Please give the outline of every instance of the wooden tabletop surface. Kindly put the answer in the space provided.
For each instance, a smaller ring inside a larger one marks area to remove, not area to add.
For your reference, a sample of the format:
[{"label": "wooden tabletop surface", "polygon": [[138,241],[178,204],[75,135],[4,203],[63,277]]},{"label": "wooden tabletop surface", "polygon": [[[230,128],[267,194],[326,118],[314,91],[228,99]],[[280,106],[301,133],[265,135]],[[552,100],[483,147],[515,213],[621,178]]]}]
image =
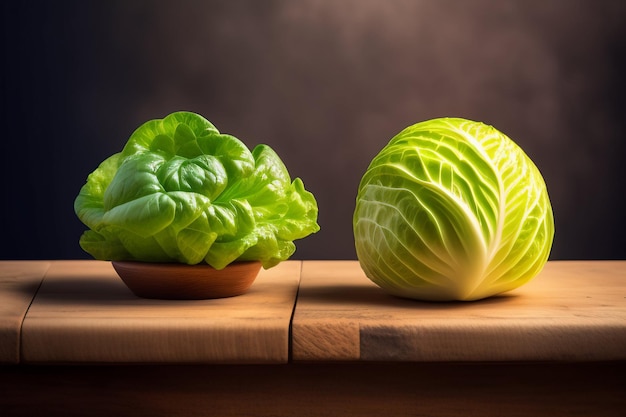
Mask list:
[{"label": "wooden tabletop surface", "polygon": [[22,323],[29,307],[41,283],[50,263],[43,261],[0,261],[0,363],[18,363],[20,358],[20,335]]},{"label": "wooden tabletop surface", "polygon": [[236,297],[207,300],[159,300],[138,298],[129,291],[108,262],[90,261],[54,261],[50,266],[22,325],[21,361],[26,363],[67,362],[183,363],[284,363],[288,361],[289,337],[289,325],[299,281],[301,261],[287,261],[269,270],[262,270],[247,293]]},{"label": "wooden tabletop surface", "polygon": [[589,361],[626,359],[626,261],[591,262],[575,261],[549,261],[541,274],[524,286],[503,295],[479,301],[436,303],[402,299],[388,295],[365,277],[356,261],[306,261],[303,266],[298,300],[292,326],[294,360],[316,360],[423,361],[427,362],[450,361]]},{"label": "wooden tabletop surface", "polygon": [[261,272],[249,292],[241,296],[215,300],[171,301],[136,298],[125,286],[107,261],[0,261],[0,363],[276,363],[318,361],[414,361],[420,362],[459,361],[593,361],[626,360],[626,261],[550,261],[539,276],[524,286],[507,294],[476,302],[434,303],[402,299],[388,295],[366,278],[356,261],[300,261],[292,260]]}]

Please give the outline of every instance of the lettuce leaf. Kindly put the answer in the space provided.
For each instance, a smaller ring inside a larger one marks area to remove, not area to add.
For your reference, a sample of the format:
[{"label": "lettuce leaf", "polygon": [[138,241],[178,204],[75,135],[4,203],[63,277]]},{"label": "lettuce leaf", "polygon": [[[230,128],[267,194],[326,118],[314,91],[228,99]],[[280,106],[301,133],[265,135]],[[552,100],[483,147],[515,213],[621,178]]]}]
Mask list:
[{"label": "lettuce leaf", "polygon": [[146,122],[133,133],[122,151],[106,159],[89,175],[74,202],[74,209],[80,220],[89,228],[80,238],[80,246],[95,258],[103,260],[131,260],[151,262],[206,263],[219,270],[236,260],[260,260],[265,268],[269,268],[290,257],[295,251],[294,242],[320,230],[317,221],[318,207],[313,194],[307,191],[299,178],[292,180],[283,162],[268,145],[258,145],[251,152],[246,145],[234,136],[222,134],[208,120],[197,114],[189,112],[175,112],[164,118]]}]

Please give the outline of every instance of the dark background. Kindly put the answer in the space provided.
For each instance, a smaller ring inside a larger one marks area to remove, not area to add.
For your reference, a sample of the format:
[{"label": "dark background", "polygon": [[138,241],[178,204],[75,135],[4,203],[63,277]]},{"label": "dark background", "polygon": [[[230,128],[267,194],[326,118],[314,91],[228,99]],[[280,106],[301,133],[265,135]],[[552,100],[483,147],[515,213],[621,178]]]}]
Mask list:
[{"label": "dark background", "polygon": [[400,129],[422,120],[444,116],[464,117],[492,124],[515,140],[537,164],[546,179],[555,214],[556,234],[551,259],[626,259],[624,184],[626,124],[626,2],[619,0],[368,0],[187,1],[20,1],[2,2],[2,77],[1,258],[6,259],[89,258],[77,244],[84,227],[73,213],[73,201],[88,174],[105,158],[120,150],[133,130],[145,121],[179,110],[198,111],[224,132],[237,136],[250,147],[266,142],[278,152],[294,177],[300,177],[319,202],[321,232],[297,242],[296,259],[355,259],[351,220],[358,181],[372,158]]}]

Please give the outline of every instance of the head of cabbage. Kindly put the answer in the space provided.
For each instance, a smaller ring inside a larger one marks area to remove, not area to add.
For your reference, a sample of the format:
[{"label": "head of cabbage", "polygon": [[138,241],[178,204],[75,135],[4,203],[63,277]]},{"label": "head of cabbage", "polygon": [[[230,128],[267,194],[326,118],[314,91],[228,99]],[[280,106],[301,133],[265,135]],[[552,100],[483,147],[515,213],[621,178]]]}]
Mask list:
[{"label": "head of cabbage", "polygon": [[188,264],[206,263],[217,269],[222,269],[234,261],[259,260],[266,269],[290,257],[295,251],[294,241],[320,230],[317,221],[318,207],[313,194],[307,191],[299,177],[292,181],[284,163],[268,145],[257,145],[252,151],[242,142],[233,136],[220,133],[213,124],[198,114],[190,112],[175,112],[162,119],[149,120],[134,131],[122,151],[107,158],[89,176],[75,200],[74,209],[80,220],[89,228],[80,238],[80,246],[96,259],[117,261],[172,262]]},{"label": "head of cabbage", "polygon": [[418,123],[403,130],[390,141],[371,162],[359,185],[353,221],[356,252],[361,266],[368,278],[391,294],[402,297],[434,301],[477,300],[514,289],[529,281],[539,273],[548,259],[554,236],[553,212],[544,180],[539,170],[523,150],[508,137],[491,126],[460,118],[439,118]]}]

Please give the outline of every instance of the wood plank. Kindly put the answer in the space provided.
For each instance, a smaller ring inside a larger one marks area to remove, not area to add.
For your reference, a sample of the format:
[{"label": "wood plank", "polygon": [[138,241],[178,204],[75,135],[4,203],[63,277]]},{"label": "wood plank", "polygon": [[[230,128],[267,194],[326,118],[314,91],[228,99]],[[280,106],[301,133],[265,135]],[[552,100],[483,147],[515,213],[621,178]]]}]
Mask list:
[{"label": "wood plank", "polygon": [[353,362],[274,365],[188,365],[26,366],[0,367],[0,408],[3,416],[90,416],[115,417],[236,416],[311,417],[316,416],[401,417],[405,416],[470,417],[526,417],[531,416],[568,417],[576,416],[623,417],[626,408],[625,383],[626,362],[610,363],[501,363],[497,364],[455,363]]},{"label": "wood plank", "polygon": [[626,359],[626,261],[550,261],[539,276],[525,286],[500,296],[474,302],[433,303],[398,298],[388,295],[366,278],[357,261],[304,261],[299,296],[292,324],[293,356],[294,361],[331,360],[408,361],[597,361]]},{"label": "wood plank", "polygon": [[0,363],[18,363],[20,355],[21,326],[25,315],[50,264],[44,261],[0,261]]},{"label": "wood plank", "polygon": [[23,360],[29,363],[87,362],[106,363],[116,362],[167,363],[287,363],[289,351],[289,325],[299,281],[301,261],[286,261],[269,270],[263,270],[247,293],[236,297],[208,300],[159,300],[138,298],[131,293],[117,275],[109,262],[97,261],[54,261],[24,321],[23,330]]}]

